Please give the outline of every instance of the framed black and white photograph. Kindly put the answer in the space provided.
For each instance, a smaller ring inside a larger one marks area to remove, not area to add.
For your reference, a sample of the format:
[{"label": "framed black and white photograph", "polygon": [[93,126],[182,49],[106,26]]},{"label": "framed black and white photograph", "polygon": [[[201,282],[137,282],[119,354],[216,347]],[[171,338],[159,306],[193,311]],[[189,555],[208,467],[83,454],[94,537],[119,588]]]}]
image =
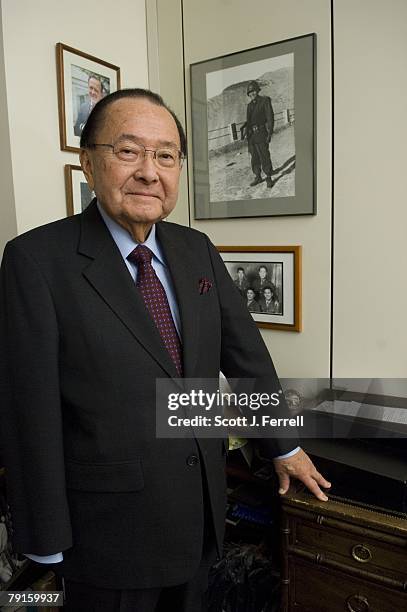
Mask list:
[{"label": "framed black and white photograph", "polygon": [[301,246],[296,246],[218,246],[217,248],[238,291],[236,299],[242,298],[258,327],[265,328],[301,332]]},{"label": "framed black and white photograph", "polygon": [[120,88],[120,67],[58,42],[56,46],[57,62],[58,94],[58,102],[61,150],[79,152],[80,137],[84,125],[93,107],[104,97]]},{"label": "framed black and white photograph", "polygon": [[64,169],[67,207],[67,215],[69,216],[83,212],[87,207],[95,196],[95,192],[91,191],[82,170],[81,166],[67,164]]},{"label": "framed black and white photograph", "polygon": [[315,68],[314,64],[315,46],[315,33],[191,64],[191,106],[192,128],[194,215],[196,219],[206,219],[315,214]]}]

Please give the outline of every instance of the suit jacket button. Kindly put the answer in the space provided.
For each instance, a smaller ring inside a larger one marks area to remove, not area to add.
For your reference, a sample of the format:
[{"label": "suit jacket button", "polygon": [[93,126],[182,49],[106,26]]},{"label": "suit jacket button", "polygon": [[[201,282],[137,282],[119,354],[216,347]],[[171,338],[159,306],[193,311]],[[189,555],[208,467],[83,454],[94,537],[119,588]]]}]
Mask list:
[{"label": "suit jacket button", "polygon": [[199,463],[199,459],[197,455],[191,454],[193,455],[188,456],[187,461],[187,465],[190,466],[194,466],[198,464]]}]

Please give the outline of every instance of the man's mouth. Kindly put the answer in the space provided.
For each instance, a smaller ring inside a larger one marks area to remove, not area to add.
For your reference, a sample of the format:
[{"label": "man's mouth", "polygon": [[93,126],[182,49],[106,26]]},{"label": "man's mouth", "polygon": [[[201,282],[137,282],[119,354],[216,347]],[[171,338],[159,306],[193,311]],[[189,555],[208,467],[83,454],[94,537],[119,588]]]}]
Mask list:
[{"label": "man's mouth", "polygon": [[158,196],[152,193],[142,192],[128,192],[126,195],[141,197],[158,198]]}]

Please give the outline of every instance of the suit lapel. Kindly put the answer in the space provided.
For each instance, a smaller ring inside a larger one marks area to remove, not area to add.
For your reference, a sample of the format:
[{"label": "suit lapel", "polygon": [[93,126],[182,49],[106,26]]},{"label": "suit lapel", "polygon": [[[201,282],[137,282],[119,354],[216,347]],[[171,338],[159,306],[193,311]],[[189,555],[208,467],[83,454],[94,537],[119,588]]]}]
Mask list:
[{"label": "suit lapel", "polygon": [[185,245],[175,242],[170,223],[160,222],[156,226],[157,235],[165,255],[175,291],[180,314],[183,352],[184,372],[184,377],[193,377],[198,350],[199,310],[200,306],[199,281],[199,272],[195,271],[192,259],[186,256]]},{"label": "suit lapel", "polygon": [[178,376],[175,366],[163,344],[160,334],[149,314],[117,247],[99,214],[94,200],[82,215],[81,224],[81,237],[78,251],[92,260],[82,273],[100,296],[120,319],[133,335],[170,376],[174,378]]}]

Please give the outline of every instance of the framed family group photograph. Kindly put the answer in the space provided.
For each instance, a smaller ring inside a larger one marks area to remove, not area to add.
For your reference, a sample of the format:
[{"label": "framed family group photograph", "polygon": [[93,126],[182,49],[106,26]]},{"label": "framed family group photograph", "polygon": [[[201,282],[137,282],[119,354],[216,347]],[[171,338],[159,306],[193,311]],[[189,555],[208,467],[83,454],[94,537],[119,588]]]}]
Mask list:
[{"label": "framed family group photograph", "polygon": [[191,64],[191,98],[193,157],[193,183],[195,219],[204,219],[298,215],[315,215],[315,182],[316,178],[315,143],[315,33]]},{"label": "framed family group photograph", "polygon": [[58,102],[60,133],[60,142],[61,150],[79,152],[80,137],[84,125],[93,107],[104,97],[120,88],[120,71],[119,67],[61,43],[56,44],[58,95]]},{"label": "framed family group photograph", "polygon": [[217,248],[234,283],[258,327],[301,332],[301,246],[218,246]]}]

